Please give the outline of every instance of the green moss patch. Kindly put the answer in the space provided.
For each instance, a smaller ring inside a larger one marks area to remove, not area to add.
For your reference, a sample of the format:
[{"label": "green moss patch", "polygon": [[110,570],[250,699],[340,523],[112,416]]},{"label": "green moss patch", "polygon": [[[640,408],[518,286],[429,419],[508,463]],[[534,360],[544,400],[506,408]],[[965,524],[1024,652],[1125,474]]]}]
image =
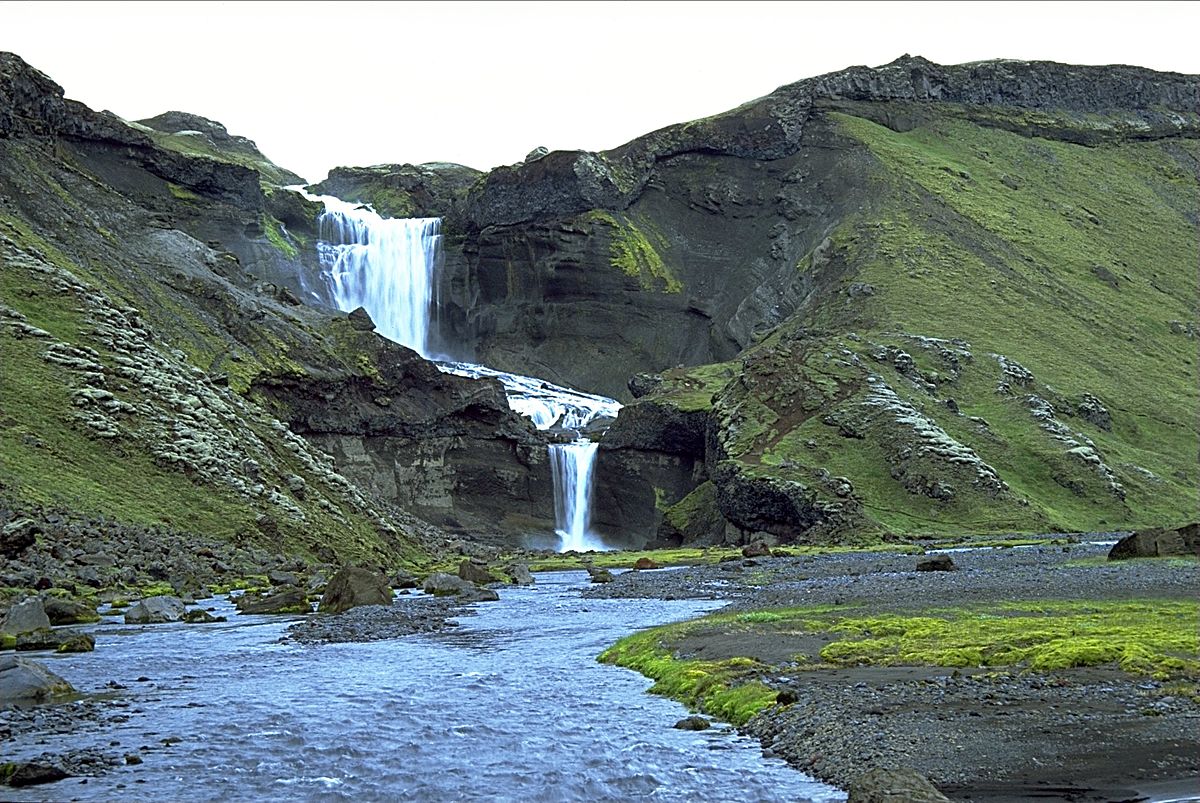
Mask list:
[{"label": "green moss patch", "polygon": [[650,691],[678,700],[693,709],[699,709],[737,725],[744,724],[756,713],[774,702],[775,693],[758,679],[766,667],[752,659],[736,658],[718,661],[683,660],[673,657],[661,640],[656,629],[626,637],[600,655],[599,661],[635,670],[655,681]]}]

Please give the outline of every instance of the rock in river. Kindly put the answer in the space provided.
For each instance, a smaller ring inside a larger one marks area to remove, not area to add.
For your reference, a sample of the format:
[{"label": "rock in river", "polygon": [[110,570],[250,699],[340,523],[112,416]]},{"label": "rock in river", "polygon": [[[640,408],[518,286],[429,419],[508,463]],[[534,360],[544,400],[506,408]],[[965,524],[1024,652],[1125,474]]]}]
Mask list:
[{"label": "rock in river", "polygon": [[305,591],[299,588],[291,587],[270,595],[262,597],[246,594],[240,597],[235,604],[241,614],[280,614],[311,613],[311,607],[307,599]]},{"label": "rock in river", "polygon": [[19,702],[39,702],[58,696],[71,694],[76,691],[66,680],[55,674],[39,663],[28,659],[12,656],[2,656],[0,660],[0,704],[7,704]]},{"label": "rock in river", "polygon": [[391,605],[392,595],[387,576],[358,567],[348,566],[339,570],[329,582],[318,606],[319,612],[340,613],[355,607],[365,605]]},{"label": "rock in river", "polygon": [[0,627],[0,633],[16,635],[50,627],[50,622],[41,599],[36,597],[29,597],[17,603],[10,608]]},{"label": "rock in river", "polygon": [[164,595],[150,597],[135,603],[128,608],[125,614],[124,620],[126,624],[152,624],[174,622],[180,621],[185,613],[185,604],[177,597]]}]

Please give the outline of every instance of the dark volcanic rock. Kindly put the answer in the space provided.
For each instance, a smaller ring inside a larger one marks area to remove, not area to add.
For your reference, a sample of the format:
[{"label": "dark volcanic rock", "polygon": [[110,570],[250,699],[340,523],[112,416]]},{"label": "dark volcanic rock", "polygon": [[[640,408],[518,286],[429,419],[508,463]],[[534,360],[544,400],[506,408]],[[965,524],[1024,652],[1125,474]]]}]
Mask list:
[{"label": "dark volcanic rock", "polygon": [[29,597],[11,606],[0,624],[0,633],[15,635],[31,632],[50,627],[51,623],[45,610],[43,601],[37,597]]},{"label": "dark volcanic rock", "polygon": [[354,607],[366,605],[390,605],[392,601],[392,593],[387,579],[384,575],[358,567],[348,566],[339,570],[330,580],[318,606],[319,611],[325,613],[340,613]]},{"label": "dark volcanic rock", "polygon": [[[306,613],[312,612],[304,590],[292,587],[261,597],[244,594],[235,602],[240,614],[283,614]],[[384,604],[382,603],[367,603],[371,604]]]},{"label": "dark volcanic rock", "polygon": [[55,697],[74,693],[75,689],[65,680],[49,670],[41,664],[28,659],[11,656],[0,656],[0,704],[9,704],[17,702],[39,702]]},{"label": "dark volcanic rock", "polygon": [[865,773],[853,782],[848,789],[849,795],[847,803],[949,803],[949,798],[943,795],[926,779],[918,773],[910,769],[897,769],[875,768]]},{"label": "dark volcanic rock", "polygon": [[67,630],[45,628],[21,634],[17,638],[15,647],[17,651],[44,651],[53,650],[59,652],[89,652],[94,650],[95,640],[90,634]]},{"label": "dark volcanic rock", "polygon": [[948,571],[953,571],[957,568],[949,555],[943,554],[939,554],[920,560],[916,563],[915,570],[919,572]]},{"label": "dark volcanic rock", "polygon": [[481,585],[486,585],[492,583],[497,582],[497,578],[488,570],[486,564],[478,563],[468,558],[460,563],[457,573],[459,578],[469,582]]},{"label": "dark volcanic rock", "polygon": [[56,764],[40,761],[20,762],[8,779],[8,784],[13,787],[21,787],[37,785],[55,782],[71,776],[66,770]]},{"label": "dark volcanic rock", "polygon": [[0,556],[11,560],[16,558],[24,551],[35,544],[40,528],[32,519],[22,518],[5,524],[0,531]]},{"label": "dark volcanic rock", "polygon": [[57,597],[46,597],[43,601],[45,612],[51,625],[63,625],[87,623],[98,621],[99,617],[94,608],[84,602],[76,600],[69,600]]},{"label": "dark volcanic rock", "polygon": [[163,595],[150,597],[132,604],[125,612],[124,619],[126,624],[150,624],[176,622],[183,618],[185,611],[185,605],[178,597]]},{"label": "dark volcanic rock", "polygon": [[672,727],[676,729],[691,731],[701,731],[711,728],[711,723],[707,718],[693,715],[682,719],[676,722]]},{"label": "dark volcanic rock", "polygon": [[1155,528],[1136,532],[1126,536],[1113,546],[1108,555],[1108,560],[1118,560],[1141,557],[1194,556],[1200,557],[1200,524],[1193,523],[1174,529]]}]

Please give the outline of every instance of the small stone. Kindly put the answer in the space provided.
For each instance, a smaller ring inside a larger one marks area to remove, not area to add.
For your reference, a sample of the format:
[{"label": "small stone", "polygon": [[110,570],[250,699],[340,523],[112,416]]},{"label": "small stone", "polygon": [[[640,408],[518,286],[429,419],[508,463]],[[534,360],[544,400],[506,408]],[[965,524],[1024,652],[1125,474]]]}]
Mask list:
[{"label": "small stone", "polygon": [[701,731],[710,728],[711,724],[709,720],[701,716],[694,715],[679,720],[672,727],[676,729],[692,731]]}]

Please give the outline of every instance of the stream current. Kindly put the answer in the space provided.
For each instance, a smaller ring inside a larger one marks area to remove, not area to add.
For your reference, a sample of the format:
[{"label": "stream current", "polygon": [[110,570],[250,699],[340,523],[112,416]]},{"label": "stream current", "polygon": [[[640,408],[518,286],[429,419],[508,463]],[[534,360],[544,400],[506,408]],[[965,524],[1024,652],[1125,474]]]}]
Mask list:
[{"label": "stream current", "polygon": [[[92,747],[121,754],[143,750],[144,763],[120,767],[100,777],[68,779],[48,786],[5,790],[15,800],[470,800],[839,801],[846,796],[773,759],[764,759],[757,743],[719,726],[697,733],[669,727],[687,713],[681,705],[646,693],[649,682],[636,672],[597,663],[595,656],[618,639],[638,629],[694,616],[720,605],[711,601],[593,600],[579,596],[588,579],[583,572],[540,573],[535,587],[503,589],[500,601],[480,605],[451,632],[383,641],[305,646],[280,640],[293,617],[238,616],[225,599],[216,604],[229,623],[132,627],[113,619],[88,628],[98,639],[95,653],[38,657],[82,691],[104,693],[110,680],[128,688],[112,693],[124,714],[62,734],[43,734],[5,743],[6,760],[23,760],[41,753]],[[164,748],[162,739],[182,740]]]}]

